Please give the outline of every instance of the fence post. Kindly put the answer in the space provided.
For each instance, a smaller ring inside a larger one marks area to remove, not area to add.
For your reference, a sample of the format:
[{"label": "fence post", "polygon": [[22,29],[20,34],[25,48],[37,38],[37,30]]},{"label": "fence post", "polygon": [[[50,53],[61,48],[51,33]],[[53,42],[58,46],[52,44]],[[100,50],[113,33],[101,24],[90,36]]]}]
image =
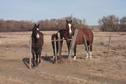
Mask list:
[{"label": "fence post", "polygon": [[70,49],[69,53],[68,58],[71,59],[71,54],[74,47],[74,46],[78,32],[78,29],[75,29],[75,32],[73,38],[72,36],[72,40],[70,44]]},{"label": "fence post", "polygon": [[56,42],[56,38],[54,38],[54,42],[55,52],[54,51],[55,55],[55,56],[54,60],[56,61],[57,64],[57,49],[56,44],[57,46]]},{"label": "fence post", "polygon": [[31,63],[32,59],[31,61],[32,57],[32,38],[30,36],[29,45],[30,51],[29,64],[29,69],[31,69]]},{"label": "fence post", "polygon": [[107,52],[107,56],[109,56],[110,47],[111,41],[111,34],[109,37],[108,49]]}]

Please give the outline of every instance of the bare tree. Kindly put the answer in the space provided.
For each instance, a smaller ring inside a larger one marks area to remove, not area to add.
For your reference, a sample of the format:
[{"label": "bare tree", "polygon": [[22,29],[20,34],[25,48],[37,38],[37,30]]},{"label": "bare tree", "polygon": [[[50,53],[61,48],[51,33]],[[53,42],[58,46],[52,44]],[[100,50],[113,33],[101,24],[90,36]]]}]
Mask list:
[{"label": "bare tree", "polygon": [[118,31],[119,29],[119,21],[118,17],[115,16],[115,15],[112,15],[108,16],[104,16],[101,20],[100,18],[99,23],[101,26],[101,30],[104,31]]},{"label": "bare tree", "polygon": [[120,21],[120,31],[126,31],[126,16],[125,16],[121,18]]}]

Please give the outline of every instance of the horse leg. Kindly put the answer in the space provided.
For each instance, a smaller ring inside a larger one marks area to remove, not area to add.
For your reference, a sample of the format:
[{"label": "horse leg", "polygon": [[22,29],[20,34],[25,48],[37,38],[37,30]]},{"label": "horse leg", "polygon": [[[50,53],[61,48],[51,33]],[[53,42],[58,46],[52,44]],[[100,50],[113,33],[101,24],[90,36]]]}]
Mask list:
[{"label": "horse leg", "polygon": [[32,56],[33,54],[33,66],[35,66],[35,54],[33,52]]},{"label": "horse leg", "polygon": [[92,45],[91,43],[89,49],[90,47],[89,51],[90,49],[89,53],[91,59],[92,57]]},{"label": "horse leg", "polygon": [[86,59],[90,58],[89,57],[89,45],[88,41],[85,41],[84,46],[85,46],[86,54]]},{"label": "horse leg", "polygon": [[59,56],[61,56],[62,48],[63,41],[60,41],[60,48],[58,54],[59,52]]},{"label": "horse leg", "polygon": [[[52,41],[52,48],[53,48],[53,53],[54,55],[53,55],[53,60],[55,57],[54,56],[55,56],[55,44],[54,44],[54,41]],[[54,39],[53,39],[54,40]]]},{"label": "horse leg", "polygon": [[[56,41],[56,48],[57,52],[56,50],[57,54],[56,52],[57,56],[59,52],[58,49],[59,51],[58,46],[58,41]],[[56,40],[58,40],[57,38]]]},{"label": "horse leg", "polygon": [[[57,59],[58,51],[58,41],[56,41],[55,50],[55,55],[54,59],[53,59],[55,63],[57,63]],[[58,40],[57,37],[56,40]]]},{"label": "horse leg", "polygon": [[41,51],[40,49],[39,56],[39,63],[41,63]]},{"label": "horse leg", "polygon": [[36,65],[38,65],[38,53],[36,53]]},{"label": "horse leg", "polygon": [[76,44],[74,47],[74,60],[76,60]]},{"label": "horse leg", "polygon": [[86,52],[86,57],[88,60],[89,56],[89,46],[87,46],[86,50],[87,54]]},{"label": "horse leg", "polygon": [[57,49],[56,45],[57,47],[56,42],[57,38],[55,34],[53,34],[51,38],[52,39],[52,43],[53,53],[54,54],[53,57],[53,61],[55,61],[56,52],[57,50],[55,49]]},{"label": "horse leg", "polygon": [[70,43],[72,42],[67,40],[67,44],[68,52],[68,56],[70,53]]}]

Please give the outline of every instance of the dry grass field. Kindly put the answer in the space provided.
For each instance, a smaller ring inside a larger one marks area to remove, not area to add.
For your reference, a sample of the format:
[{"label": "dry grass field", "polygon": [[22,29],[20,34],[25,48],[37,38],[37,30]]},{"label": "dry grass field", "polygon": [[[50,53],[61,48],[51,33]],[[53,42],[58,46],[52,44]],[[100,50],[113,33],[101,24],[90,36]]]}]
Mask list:
[{"label": "dry grass field", "polygon": [[[93,54],[93,58],[91,59],[86,60],[85,57],[86,57],[86,53],[84,49],[84,45],[79,45],[77,48],[77,59],[75,62],[74,60],[70,61],[66,59],[68,52],[67,54],[67,49],[65,41],[64,40],[64,44],[62,52],[62,57],[58,62],[58,64],[53,64],[52,61],[52,55],[53,57],[51,42],[51,35],[56,32],[52,31],[44,31],[44,44],[42,53],[43,61],[38,67],[32,69],[32,70],[28,69],[28,59],[30,54],[29,49],[29,41],[31,33],[32,32],[1,32],[0,35],[0,84],[126,84],[126,32],[116,32],[118,33],[110,32],[94,32],[94,39]],[[109,33],[110,34],[117,37],[112,37],[110,48],[109,56],[107,56],[108,43],[108,39]]]}]

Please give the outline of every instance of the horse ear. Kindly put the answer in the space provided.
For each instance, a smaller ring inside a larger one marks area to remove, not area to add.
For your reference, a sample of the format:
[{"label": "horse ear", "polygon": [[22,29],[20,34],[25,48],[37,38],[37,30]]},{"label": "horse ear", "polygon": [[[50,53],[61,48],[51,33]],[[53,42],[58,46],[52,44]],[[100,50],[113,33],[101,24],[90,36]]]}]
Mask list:
[{"label": "horse ear", "polygon": [[66,19],[67,24],[68,22],[68,20]]},{"label": "horse ear", "polygon": [[72,20],[69,21],[72,23]]},{"label": "horse ear", "polygon": [[34,24],[34,27],[36,27],[36,24]]},{"label": "horse ear", "polygon": [[38,23],[38,29],[39,27],[40,23],[39,25]]}]

